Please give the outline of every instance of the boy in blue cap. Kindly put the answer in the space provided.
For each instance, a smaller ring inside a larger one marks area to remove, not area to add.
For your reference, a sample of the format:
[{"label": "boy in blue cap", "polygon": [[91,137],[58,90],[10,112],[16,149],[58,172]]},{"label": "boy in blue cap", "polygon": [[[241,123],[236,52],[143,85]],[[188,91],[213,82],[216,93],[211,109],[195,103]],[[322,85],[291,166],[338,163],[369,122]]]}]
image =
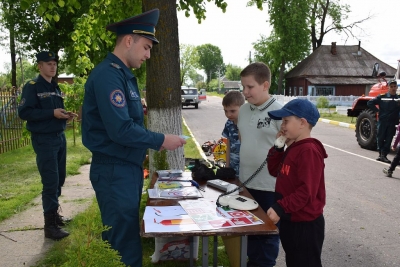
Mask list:
[{"label": "boy in blue cap", "polygon": [[59,205],[58,199],[61,194],[61,188],[65,182],[66,174],[66,141],[64,133],[67,121],[72,119],[77,115],[65,110],[62,93],[57,83],[51,79],[56,75],[57,67],[57,59],[55,53],[50,51],[42,51],[36,55],[38,65],[39,73],[38,77],[25,84],[22,91],[21,100],[18,109],[18,113],[20,118],[27,121],[26,127],[31,133],[31,139],[33,148],[36,154],[36,161],[43,185],[42,194],[42,203],[45,222],[44,231],[45,237],[57,240],[62,239],[70,234],[59,227],[65,225],[61,215],[58,213]]},{"label": "boy in blue cap", "polygon": [[103,239],[109,242],[112,248],[117,250],[122,257],[122,261],[125,265],[138,267],[142,266],[142,250],[139,232],[139,207],[143,184],[143,170],[142,166],[147,149],[160,150],[164,149],[173,150],[184,145],[186,141],[177,135],[164,134],[153,132],[146,129],[143,124],[144,114],[137,82],[130,68],[139,68],[143,62],[150,58],[150,49],[159,42],[155,36],[155,29],[159,16],[159,9],[154,9],[142,14],[107,26],[106,29],[114,32],[118,35],[113,53],[109,53],[105,59],[93,69],[85,85],[85,91],[82,116],[82,142],[92,153],[92,160],[90,172],[90,180],[95,191],[101,214],[103,224],[112,228],[107,231],[103,232]]},{"label": "boy in blue cap", "polygon": [[283,248],[286,254],[286,266],[291,267],[303,266],[320,267],[325,225],[323,211],[326,201],[324,174],[324,160],[328,156],[320,141],[311,137],[311,130],[316,124],[320,116],[316,106],[307,100],[295,99],[286,104],[279,110],[270,111],[269,116],[273,119],[282,119],[282,126],[278,136],[284,135],[287,139],[288,149],[272,147],[268,154],[268,168],[271,174],[277,177],[275,190],[277,201],[266,213],[275,224],[280,222],[279,234]]}]

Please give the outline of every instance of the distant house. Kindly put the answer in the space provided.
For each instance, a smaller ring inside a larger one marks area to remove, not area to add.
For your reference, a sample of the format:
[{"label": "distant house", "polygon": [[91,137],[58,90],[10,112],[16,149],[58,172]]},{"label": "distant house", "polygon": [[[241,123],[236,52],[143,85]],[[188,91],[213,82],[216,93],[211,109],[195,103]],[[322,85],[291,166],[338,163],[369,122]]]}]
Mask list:
[{"label": "distant house", "polygon": [[337,45],[335,41],[330,45],[322,45],[290,71],[286,75],[285,95],[293,96],[304,95],[319,96],[317,95],[347,96],[351,95],[358,96],[368,93],[373,84],[377,83],[377,78],[372,77],[373,68],[375,63],[379,63],[380,68],[378,72],[382,71],[386,72],[387,79],[395,77],[396,69],[378,59],[362,48],[360,44],[351,46]]},{"label": "distant house", "polygon": [[236,90],[242,91],[241,81],[229,81],[226,77],[222,77],[220,81],[223,85],[221,88],[225,90],[223,91]]},{"label": "distant house", "polygon": [[73,84],[73,80],[75,76],[73,74],[69,74],[64,73],[60,74],[59,74],[57,82],[60,83],[68,82],[66,83],[70,84]]}]

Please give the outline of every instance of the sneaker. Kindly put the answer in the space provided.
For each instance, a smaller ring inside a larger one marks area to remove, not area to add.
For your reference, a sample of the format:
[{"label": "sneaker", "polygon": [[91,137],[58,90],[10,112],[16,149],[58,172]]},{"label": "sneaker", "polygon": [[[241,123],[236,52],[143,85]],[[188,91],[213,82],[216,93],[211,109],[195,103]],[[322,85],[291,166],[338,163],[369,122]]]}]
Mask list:
[{"label": "sneaker", "polygon": [[384,168],[383,171],[384,174],[386,174],[386,177],[392,177],[393,171],[390,170],[386,168]]},{"label": "sneaker", "polygon": [[381,161],[389,164],[392,162],[388,159],[387,158],[386,156],[382,156],[381,159]]}]

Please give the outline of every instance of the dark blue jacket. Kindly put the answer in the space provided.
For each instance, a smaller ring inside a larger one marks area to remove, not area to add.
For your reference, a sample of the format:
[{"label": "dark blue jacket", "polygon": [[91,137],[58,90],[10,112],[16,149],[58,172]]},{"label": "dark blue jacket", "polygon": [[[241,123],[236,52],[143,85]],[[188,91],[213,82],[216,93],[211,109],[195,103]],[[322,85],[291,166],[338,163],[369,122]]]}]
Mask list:
[{"label": "dark blue jacket", "polygon": [[[370,109],[376,112],[379,112],[379,120],[380,122],[389,123],[395,125],[399,123],[400,101],[394,99],[399,99],[399,95],[392,95],[388,93],[385,94],[382,94],[368,101],[367,104]],[[375,106],[378,105],[379,109]]]},{"label": "dark blue jacket", "polygon": [[53,81],[50,83],[45,80],[40,74],[36,79],[29,81],[23,88],[21,98],[18,109],[18,113],[20,118],[27,121],[27,129],[33,133],[59,133],[65,130],[66,124],[66,120],[58,119],[54,117],[54,109],[60,108],[64,108],[62,93],[57,83]]},{"label": "dark blue jacket", "polygon": [[94,68],[85,85],[85,92],[82,113],[82,139],[83,143],[93,154],[92,162],[103,163],[111,163],[126,162],[135,164],[141,166],[145,158],[147,148],[159,150],[164,140],[164,135],[147,130],[143,124],[144,114],[136,79],[129,68],[128,69],[120,59],[110,52],[103,62],[102,62]]}]

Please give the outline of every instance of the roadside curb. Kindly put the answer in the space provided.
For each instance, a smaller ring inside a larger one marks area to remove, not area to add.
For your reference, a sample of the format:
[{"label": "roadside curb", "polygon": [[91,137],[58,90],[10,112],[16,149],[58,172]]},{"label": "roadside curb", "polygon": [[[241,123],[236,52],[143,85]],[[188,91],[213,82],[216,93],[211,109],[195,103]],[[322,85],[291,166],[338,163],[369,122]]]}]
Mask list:
[{"label": "roadside curb", "polygon": [[318,120],[325,123],[329,123],[330,124],[339,126],[352,129],[355,129],[355,125],[353,124],[346,123],[330,120],[321,118]]}]

